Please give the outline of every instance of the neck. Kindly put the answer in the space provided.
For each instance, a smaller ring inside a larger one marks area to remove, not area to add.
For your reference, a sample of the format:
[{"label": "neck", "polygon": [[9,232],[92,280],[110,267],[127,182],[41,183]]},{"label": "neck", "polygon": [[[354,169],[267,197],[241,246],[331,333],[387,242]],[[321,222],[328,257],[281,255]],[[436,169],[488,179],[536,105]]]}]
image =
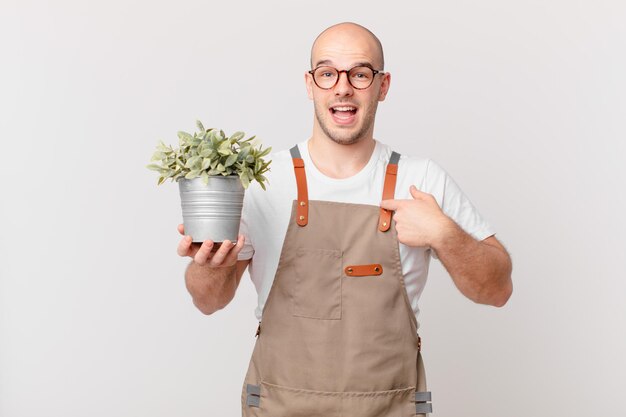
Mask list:
[{"label": "neck", "polygon": [[352,144],[348,145],[344,145],[336,143],[325,135],[314,135],[307,142],[308,149],[311,159],[318,170],[325,175],[331,178],[340,179],[351,177],[363,169],[370,159],[375,147],[375,141],[372,136],[363,138]]}]

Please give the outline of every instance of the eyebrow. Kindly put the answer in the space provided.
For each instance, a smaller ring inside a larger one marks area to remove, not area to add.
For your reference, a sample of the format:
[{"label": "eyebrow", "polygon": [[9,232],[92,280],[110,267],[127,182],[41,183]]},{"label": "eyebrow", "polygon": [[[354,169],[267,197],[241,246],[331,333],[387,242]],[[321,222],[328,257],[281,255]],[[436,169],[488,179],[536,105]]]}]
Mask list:
[{"label": "eyebrow", "polygon": [[[351,68],[360,66],[364,66],[369,68],[374,69],[371,63],[367,62],[357,62],[352,65]],[[321,65],[328,65],[332,63],[332,61],[327,59],[325,60],[318,61],[314,67],[315,68],[319,67]]]}]

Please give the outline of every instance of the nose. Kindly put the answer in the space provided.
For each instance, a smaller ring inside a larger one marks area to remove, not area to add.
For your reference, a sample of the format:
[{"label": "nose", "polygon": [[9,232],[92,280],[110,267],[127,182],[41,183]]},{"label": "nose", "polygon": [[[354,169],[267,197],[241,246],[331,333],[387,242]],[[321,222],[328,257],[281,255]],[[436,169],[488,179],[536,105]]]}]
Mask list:
[{"label": "nose", "polygon": [[[335,96],[348,96],[352,95],[354,91],[352,85],[349,83],[347,70],[339,72],[337,84],[335,86]],[[346,77],[342,77],[343,74]]]}]

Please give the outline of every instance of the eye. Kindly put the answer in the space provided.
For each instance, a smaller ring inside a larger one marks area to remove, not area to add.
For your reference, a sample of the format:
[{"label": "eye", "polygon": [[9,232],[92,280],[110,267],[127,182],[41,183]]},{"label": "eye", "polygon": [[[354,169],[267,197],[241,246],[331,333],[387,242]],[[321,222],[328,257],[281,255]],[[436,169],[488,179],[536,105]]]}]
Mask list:
[{"label": "eye", "polygon": [[370,67],[366,67],[362,66],[364,67],[357,67],[353,68],[350,72],[350,78],[356,82],[368,82],[372,79],[373,72]]},{"label": "eye", "polygon": [[369,78],[371,74],[369,71],[365,70],[358,70],[353,73],[352,77],[359,79],[367,79]]},{"label": "eye", "polygon": [[320,67],[315,70],[314,76],[319,79],[333,79],[337,77],[337,73],[335,69],[331,67]]}]

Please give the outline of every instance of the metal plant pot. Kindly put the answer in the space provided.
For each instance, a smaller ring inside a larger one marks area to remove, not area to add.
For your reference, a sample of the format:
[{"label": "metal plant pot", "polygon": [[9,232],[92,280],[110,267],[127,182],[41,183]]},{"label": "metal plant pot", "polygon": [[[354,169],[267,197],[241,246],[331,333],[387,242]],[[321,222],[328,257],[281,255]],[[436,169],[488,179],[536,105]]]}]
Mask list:
[{"label": "metal plant pot", "polygon": [[216,242],[222,242],[227,239],[233,242],[237,241],[244,195],[245,190],[242,185],[238,175],[220,176],[209,176],[209,180],[206,186],[200,177],[191,180],[183,178],[178,179],[185,235],[191,235],[193,242],[202,242],[208,238]]}]

